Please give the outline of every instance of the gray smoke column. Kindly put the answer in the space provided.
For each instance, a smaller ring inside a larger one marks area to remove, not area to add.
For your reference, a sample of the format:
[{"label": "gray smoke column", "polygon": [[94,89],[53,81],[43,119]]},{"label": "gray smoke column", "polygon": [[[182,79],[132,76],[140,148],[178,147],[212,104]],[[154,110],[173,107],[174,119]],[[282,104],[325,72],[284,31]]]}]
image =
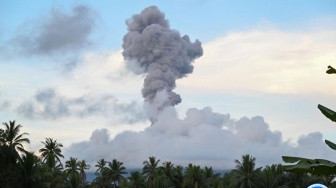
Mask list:
[{"label": "gray smoke column", "polygon": [[[200,41],[191,42],[189,36],[185,35],[181,37],[179,32],[170,28],[168,20],[165,19],[165,15],[154,5],[143,10],[140,14],[136,14],[126,21],[128,32],[123,39],[123,47],[124,51],[122,53],[127,64],[136,74],[146,73],[142,94],[146,102],[155,107],[155,111],[159,112],[164,108],[168,106],[173,106],[181,102],[181,98],[180,95],[172,91],[176,86],[176,79],[185,77],[185,76],[193,71],[193,66],[191,63],[197,58],[203,55],[203,51]],[[165,97],[160,97],[160,99],[154,99],[163,92]],[[134,68],[134,63],[138,68],[136,71]],[[159,104],[155,100],[160,100]],[[157,117],[149,117],[153,119]]]}]

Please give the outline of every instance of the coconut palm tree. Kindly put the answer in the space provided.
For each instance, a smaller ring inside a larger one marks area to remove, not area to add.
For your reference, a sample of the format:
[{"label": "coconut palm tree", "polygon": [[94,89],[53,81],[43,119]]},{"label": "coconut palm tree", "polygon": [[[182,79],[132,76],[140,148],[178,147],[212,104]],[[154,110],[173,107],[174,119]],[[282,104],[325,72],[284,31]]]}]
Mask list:
[{"label": "coconut palm tree", "polygon": [[61,153],[61,147],[63,147],[64,146],[60,143],[57,143],[57,140],[53,140],[52,138],[46,138],[46,141],[41,143],[45,144],[43,145],[45,146],[38,151],[41,152],[41,155],[43,159],[43,162],[47,161],[46,162],[50,168],[54,168],[56,166],[56,162],[59,162],[59,164],[62,164],[60,158],[60,157],[64,158],[64,157]]},{"label": "coconut palm tree", "polygon": [[107,167],[109,177],[110,177],[113,183],[113,187],[119,187],[120,180],[125,178],[124,177],[123,174],[124,174],[128,173],[124,171],[127,169],[124,167],[122,162],[118,161],[115,159],[113,159],[111,163],[110,161],[108,164],[108,169]]},{"label": "coconut palm tree", "polygon": [[96,174],[99,170],[100,175],[104,174],[103,173],[103,171],[107,163],[104,159],[99,159],[101,160],[98,160],[96,165],[94,166],[97,167]]},{"label": "coconut palm tree", "polygon": [[153,157],[149,157],[149,161],[144,161],[143,164],[144,165],[142,171],[146,178],[147,183],[147,187],[153,187],[152,183],[153,183],[154,178],[158,169],[158,164],[160,161],[161,160],[156,160],[156,158],[152,156]]},{"label": "coconut palm tree", "polygon": [[175,188],[175,186],[174,186],[172,181],[170,179],[165,173],[163,169],[164,168],[158,168],[154,177],[153,181],[151,182],[151,186],[157,188],[157,187],[164,188]]},{"label": "coconut palm tree", "polygon": [[80,182],[79,169],[78,165],[77,158],[74,158],[70,157],[70,160],[66,161],[65,166],[65,171],[64,171],[68,179],[69,186],[73,188],[75,188],[79,186]]},{"label": "coconut palm tree", "polygon": [[105,167],[102,171],[102,173],[96,174],[96,177],[91,184],[93,187],[102,188],[108,188],[112,187],[109,176],[108,175],[108,171]]},{"label": "coconut palm tree", "polygon": [[206,165],[203,171],[204,185],[206,187],[214,187],[214,183],[219,184],[220,182],[219,183],[220,178],[220,174],[218,173],[214,173],[213,169],[211,168],[213,167],[208,167]]},{"label": "coconut palm tree", "polygon": [[236,159],[235,161],[236,165],[235,169],[232,171],[234,172],[233,177],[234,180],[231,185],[232,187],[249,188],[257,188],[259,184],[259,176],[261,168],[255,168],[255,160],[257,159],[248,154],[242,156],[242,160],[240,163],[240,161]]},{"label": "coconut palm tree", "polygon": [[277,164],[272,164],[271,166],[267,165],[261,172],[261,180],[263,183],[262,187],[269,188],[275,188],[284,186],[286,182],[285,179],[285,174],[284,172],[281,164],[275,165]]},{"label": "coconut palm tree", "polygon": [[130,188],[145,188],[146,186],[145,179],[143,175],[138,171],[133,171],[132,173],[131,171],[129,178],[128,176],[129,182],[129,184]]},{"label": "coconut palm tree", "polygon": [[183,171],[183,167],[181,165],[177,165],[174,169],[173,167],[173,178],[172,180],[176,188],[180,188],[183,187],[184,175]]},{"label": "coconut palm tree", "polygon": [[24,137],[25,135],[29,135],[28,133],[24,133],[20,134],[20,128],[23,126],[19,124],[17,125],[15,125],[15,121],[9,121],[9,124],[5,122],[5,123],[2,124],[5,126],[5,129],[1,131],[0,142],[1,143],[0,145],[3,145],[15,150],[19,153],[19,152],[26,153],[26,151],[23,146],[22,144],[25,143],[30,143],[30,141],[29,139]]},{"label": "coconut palm tree", "polygon": [[287,178],[286,180],[288,184],[288,187],[295,188],[308,187],[311,183],[312,185],[311,179],[313,178],[306,173],[296,173],[290,172],[287,174]]},{"label": "coconut palm tree", "polygon": [[184,187],[188,187],[199,188],[204,187],[203,184],[205,183],[204,180],[203,171],[200,167],[195,165],[189,164],[187,168],[186,169],[184,181]]},{"label": "coconut palm tree", "polygon": [[86,164],[86,161],[84,160],[78,162],[79,175],[81,180],[81,184],[84,185],[86,182],[86,174],[85,170],[89,169],[90,167],[90,165]]},{"label": "coconut palm tree", "polygon": [[231,169],[231,171],[224,173],[223,177],[222,178],[223,183],[223,187],[227,188],[228,187],[232,187],[229,185],[231,185],[233,181],[234,183],[233,175],[234,177],[234,173]]},{"label": "coconut palm tree", "polygon": [[173,176],[174,164],[173,166],[172,162],[168,161],[169,162],[164,162],[162,168],[164,172],[166,175],[167,176],[170,178],[174,177]]},{"label": "coconut palm tree", "polygon": [[20,178],[24,187],[29,188],[31,188],[36,187],[38,174],[38,166],[40,161],[39,160],[37,156],[30,152],[28,152],[20,158],[19,159],[19,166]]},{"label": "coconut palm tree", "polygon": [[70,160],[66,161],[65,166],[65,171],[67,175],[72,174],[79,174],[79,169],[77,161],[77,158],[70,157]]},{"label": "coconut palm tree", "polygon": [[107,162],[103,158],[99,160],[98,160],[96,165],[94,166],[97,167],[96,173],[96,177],[91,184],[97,187],[106,188],[104,187],[109,187],[111,183],[110,184],[110,179],[108,175],[108,171],[106,167]]}]

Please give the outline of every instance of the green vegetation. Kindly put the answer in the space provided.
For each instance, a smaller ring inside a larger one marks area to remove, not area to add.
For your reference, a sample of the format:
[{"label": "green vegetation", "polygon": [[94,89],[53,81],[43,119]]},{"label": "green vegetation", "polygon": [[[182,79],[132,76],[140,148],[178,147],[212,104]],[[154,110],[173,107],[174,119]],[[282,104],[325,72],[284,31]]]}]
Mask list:
[{"label": "green vegetation", "polygon": [[5,129],[0,129],[0,188],[82,188],[86,187],[103,188],[295,188],[306,187],[311,184],[316,183],[321,183],[331,187],[336,187],[336,183],[333,182],[335,175],[331,174],[320,176],[309,173],[303,173],[287,172],[283,170],[283,166],[279,164],[274,164],[264,167],[256,167],[256,158],[248,154],[242,156],[241,160],[237,159],[233,161],[236,165],[234,169],[224,174],[216,173],[212,167],[201,167],[194,164],[190,164],[186,167],[176,166],[170,161],[162,162],[153,156],[144,161],[142,170],[137,171],[133,171],[127,174],[126,168],[121,161],[114,159],[110,162],[99,158],[95,166],[96,168],[95,179],[91,182],[86,181],[86,170],[90,169],[90,165],[86,164],[86,161],[71,157],[63,165],[60,158],[64,158],[61,149],[64,145],[51,138],[46,138],[43,148],[39,150],[41,156],[37,157],[34,153],[25,151],[22,143],[29,143],[29,139],[25,137],[29,133],[24,133],[20,134],[21,125],[16,125],[14,121],[8,123],[3,123]]},{"label": "green vegetation", "polygon": [[[293,163],[288,165],[284,165],[284,170],[289,172],[300,173],[309,173],[315,175],[323,175],[327,177],[332,177],[332,180],[333,179],[336,173],[336,163],[328,160],[322,159],[310,159],[301,157],[283,156],[283,161],[287,163]],[[324,115],[329,119],[334,122],[336,122],[336,112],[319,104],[318,108],[322,113]],[[325,140],[325,142],[331,149],[336,150],[336,144],[328,140]],[[328,74],[336,74],[336,69],[330,66],[328,66],[328,70],[325,72]]]}]

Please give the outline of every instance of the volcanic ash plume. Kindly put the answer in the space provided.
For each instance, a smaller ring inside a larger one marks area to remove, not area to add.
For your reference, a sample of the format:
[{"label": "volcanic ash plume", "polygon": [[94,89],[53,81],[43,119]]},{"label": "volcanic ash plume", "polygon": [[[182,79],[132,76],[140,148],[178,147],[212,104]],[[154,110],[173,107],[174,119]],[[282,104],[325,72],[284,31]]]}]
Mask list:
[{"label": "volcanic ash plume", "polygon": [[123,47],[124,51],[122,53],[128,66],[136,74],[146,73],[142,94],[145,99],[145,102],[151,106],[156,113],[150,115],[151,120],[156,119],[156,115],[164,108],[169,106],[173,106],[181,102],[181,98],[180,95],[172,91],[176,86],[176,79],[184,77],[189,73],[192,73],[193,69],[192,62],[203,54],[203,50],[200,41],[191,42],[189,37],[185,35],[181,37],[178,31],[170,29],[169,24],[164,15],[156,6],[152,6],[145,9],[139,14],[134,15],[126,21],[128,32],[123,39]]}]

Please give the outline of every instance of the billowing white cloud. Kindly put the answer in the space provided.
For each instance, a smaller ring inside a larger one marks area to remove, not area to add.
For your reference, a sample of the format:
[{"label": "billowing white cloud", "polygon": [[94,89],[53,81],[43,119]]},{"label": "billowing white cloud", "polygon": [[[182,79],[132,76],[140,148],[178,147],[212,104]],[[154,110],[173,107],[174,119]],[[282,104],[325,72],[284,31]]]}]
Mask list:
[{"label": "billowing white cloud", "polygon": [[158,122],[142,131],[138,132],[129,131],[125,131],[117,135],[113,138],[109,137],[109,131],[106,129],[95,130],[89,140],[72,144],[70,147],[66,148],[65,153],[67,157],[71,156],[86,159],[90,164],[95,164],[98,159],[103,158],[107,160],[117,159],[125,163],[125,166],[129,168],[138,168],[142,166],[142,162],[150,156],[154,156],[163,161],[171,161],[175,164],[187,165],[189,163],[211,166],[216,169],[229,169],[234,167],[234,160],[239,158],[244,154],[249,153],[256,157],[258,165],[265,165],[275,163],[281,163],[281,156],[288,155],[317,158],[334,158],[336,154],[323,143],[322,137],[321,133],[317,132],[301,137],[296,146],[282,139],[282,134],[277,131],[271,131],[269,126],[260,115],[250,118],[244,117],[238,120],[233,120],[229,114],[223,114],[215,113],[208,107],[203,109],[190,109],[187,113],[185,119],[179,119],[174,108],[167,108],[159,115]]},{"label": "billowing white cloud", "polygon": [[200,59],[196,60],[194,74],[188,79],[181,80],[178,84],[186,87],[217,92],[224,91],[233,93],[242,92],[246,93],[257,92],[280,94],[330,94],[335,93],[332,86],[333,84],[333,79],[326,79],[325,71],[328,65],[332,65],[336,60],[336,28],[330,28],[326,29],[321,28],[313,29],[288,31],[272,29],[259,29],[243,32],[231,32],[204,45],[204,54]]}]

